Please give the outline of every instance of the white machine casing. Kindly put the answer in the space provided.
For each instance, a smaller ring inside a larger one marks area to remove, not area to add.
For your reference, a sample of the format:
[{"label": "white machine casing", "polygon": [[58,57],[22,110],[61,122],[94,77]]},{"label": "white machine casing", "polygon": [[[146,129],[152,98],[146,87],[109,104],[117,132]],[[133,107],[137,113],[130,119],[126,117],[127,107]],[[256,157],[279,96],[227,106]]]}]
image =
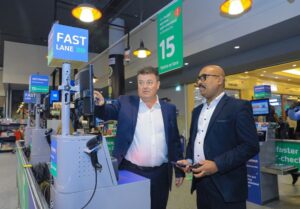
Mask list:
[{"label": "white machine casing", "polygon": [[[67,209],[65,208],[79,209],[83,207],[88,201],[92,195],[95,184],[95,170],[92,165],[90,157],[85,151],[87,142],[95,136],[93,135],[79,135],[75,136],[71,135],[64,136],[60,135],[53,135],[51,145],[51,171],[54,182],[51,188],[51,201],[50,208],[59,209]],[[147,179],[132,173],[125,171],[119,172],[119,181],[117,181],[105,138],[103,136],[101,148],[97,152],[98,161],[102,166],[102,170],[97,172],[97,185],[94,197],[86,208],[93,209],[141,209],[150,209],[150,181]],[[52,167],[55,164],[55,168]]]}]

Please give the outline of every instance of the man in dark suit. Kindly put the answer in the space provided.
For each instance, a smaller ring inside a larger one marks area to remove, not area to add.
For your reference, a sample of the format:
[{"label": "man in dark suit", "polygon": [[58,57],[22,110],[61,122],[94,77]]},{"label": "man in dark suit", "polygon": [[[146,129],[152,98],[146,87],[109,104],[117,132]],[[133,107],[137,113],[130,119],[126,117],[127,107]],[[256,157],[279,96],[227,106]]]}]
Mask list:
[{"label": "man in dark suit", "polygon": [[[117,133],[113,155],[117,158],[120,165],[120,169],[125,169],[150,179],[151,183],[151,209],[165,209],[167,204],[169,189],[171,189],[172,173],[172,164],[169,162],[179,160],[183,158],[177,124],[176,115],[176,107],[173,105],[158,99],[157,92],[160,85],[159,77],[156,68],[148,67],[139,71],[137,75],[138,96],[120,96],[116,103],[109,105],[104,103],[104,99],[100,93],[95,93],[97,103],[95,109],[95,115],[105,120],[118,120]],[[180,169],[175,168],[176,181],[176,185],[180,186],[183,180],[184,174]]]},{"label": "man in dark suit", "polygon": [[[197,107],[193,111],[190,132],[190,137],[186,153],[186,159],[177,162],[186,165],[183,170],[187,172],[192,171],[193,173],[192,191],[197,190],[197,205],[198,209],[245,209],[247,196],[247,175],[246,162],[259,152],[259,144],[254,120],[252,114],[252,109],[249,102],[232,98],[227,96],[224,91],[225,85],[225,72],[220,66],[210,65],[203,68],[199,73],[197,82],[201,95],[206,98],[206,102]],[[193,164],[198,164],[199,166],[192,167]]]}]

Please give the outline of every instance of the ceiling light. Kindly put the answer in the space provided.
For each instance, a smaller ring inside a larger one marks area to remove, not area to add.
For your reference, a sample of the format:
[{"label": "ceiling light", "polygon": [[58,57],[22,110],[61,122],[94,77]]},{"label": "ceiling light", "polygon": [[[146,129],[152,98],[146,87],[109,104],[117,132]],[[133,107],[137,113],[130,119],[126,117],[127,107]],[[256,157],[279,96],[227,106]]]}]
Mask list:
[{"label": "ceiling light", "polygon": [[293,63],[292,67],[296,67],[298,65],[294,64]]},{"label": "ceiling light", "polygon": [[291,81],[291,79],[288,79],[288,81]]},{"label": "ceiling light", "polygon": [[247,74],[250,72],[246,71],[243,73]]},{"label": "ceiling light", "polygon": [[133,51],[133,55],[139,58],[146,58],[151,55],[151,51],[148,49],[144,47],[144,44],[142,40],[140,43],[140,47],[137,49]]},{"label": "ceiling light", "polygon": [[259,75],[263,77],[264,75],[265,74],[261,74]]},{"label": "ceiling light", "polygon": [[185,62],[184,65],[187,66],[190,64],[187,62]]},{"label": "ceiling light", "polygon": [[72,10],[72,15],[76,18],[83,22],[87,22],[88,23],[93,22],[101,18],[102,14],[97,8],[90,4],[80,4]]},{"label": "ceiling light", "polygon": [[263,71],[263,73],[266,73],[268,71]]},{"label": "ceiling light", "polygon": [[181,86],[179,85],[177,85],[175,89],[176,92],[177,90],[177,92],[181,91]]},{"label": "ceiling light", "polygon": [[233,15],[231,16],[242,14],[242,13],[247,11],[251,8],[252,2],[252,0],[227,0],[220,6],[220,10],[223,14],[228,15]]},{"label": "ceiling light", "polygon": [[275,79],[278,79],[280,77],[275,76]]},{"label": "ceiling light", "polygon": [[130,84],[134,83],[132,82],[134,81],[129,81]]},{"label": "ceiling light", "polygon": [[234,46],[234,49],[239,49],[241,47],[237,45],[238,46]]},{"label": "ceiling light", "polygon": [[288,73],[291,74],[300,76],[300,71],[297,69],[291,69],[287,70],[283,70],[282,72]]}]

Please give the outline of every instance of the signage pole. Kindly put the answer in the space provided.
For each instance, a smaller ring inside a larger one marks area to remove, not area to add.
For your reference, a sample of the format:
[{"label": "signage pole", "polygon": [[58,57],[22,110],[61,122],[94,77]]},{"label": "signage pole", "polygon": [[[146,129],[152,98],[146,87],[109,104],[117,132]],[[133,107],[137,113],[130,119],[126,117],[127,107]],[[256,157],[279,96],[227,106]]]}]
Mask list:
[{"label": "signage pole", "polygon": [[36,101],[35,116],[35,128],[38,129],[40,128],[40,114],[39,110],[41,101],[41,96],[38,92],[36,95]]},{"label": "signage pole", "polygon": [[61,97],[62,105],[62,135],[65,136],[70,134],[70,125],[69,127],[70,121],[70,77],[71,65],[68,63],[63,63],[62,68],[62,93]]},{"label": "signage pole", "polygon": [[31,116],[30,118],[31,111],[31,107],[32,107],[30,103],[28,103],[28,116],[27,123],[27,127],[30,127],[31,123],[30,125],[31,121]]}]

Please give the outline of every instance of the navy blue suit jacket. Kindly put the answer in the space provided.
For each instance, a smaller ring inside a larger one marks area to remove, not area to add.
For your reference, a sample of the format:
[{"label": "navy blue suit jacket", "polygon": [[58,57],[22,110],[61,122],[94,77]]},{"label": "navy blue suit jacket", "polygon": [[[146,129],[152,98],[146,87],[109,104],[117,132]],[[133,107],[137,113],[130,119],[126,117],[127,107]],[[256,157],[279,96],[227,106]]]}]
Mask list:
[{"label": "navy blue suit jacket", "polygon": [[[248,192],[247,181],[247,175],[246,162],[252,157],[259,152],[259,145],[257,133],[250,103],[248,101],[240,100],[229,97],[225,94],[221,99],[216,108],[211,118],[204,141],[204,152],[206,160],[211,160],[215,162],[218,168],[218,172],[210,176],[214,183],[224,198],[226,202],[242,201],[246,200]],[[200,105],[193,110],[189,142],[187,148],[187,159],[193,159],[194,153],[194,144],[197,133],[199,116],[203,105]],[[192,188],[193,192],[195,189],[195,179],[193,179]]]},{"label": "navy blue suit jacket", "polygon": [[[103,105],[102,107],[95,107],[95,115],[104,120],[118,120],[117,131],[115,144],[113,152],[113,156],[117,158],[119,163],[120,164],[127,152],[133,140],[137,121],[138,110],[139,108],[140,98],[136,96],[120,96],[116,102],[117,103]],[[165,131],[166,141],[168,149],[168,154],[167,156],[169,161],[176,161],[182,159],[183,157],[179,135],[177,124],[176,113],[176,106],[161,100],[158,102],[160,102]],[[169,186],[171,186],[172,174],[172,169],[173,165],[169,164]],[[176,177],[180,177],[184,175],[179,169],[175,168]]]}]

